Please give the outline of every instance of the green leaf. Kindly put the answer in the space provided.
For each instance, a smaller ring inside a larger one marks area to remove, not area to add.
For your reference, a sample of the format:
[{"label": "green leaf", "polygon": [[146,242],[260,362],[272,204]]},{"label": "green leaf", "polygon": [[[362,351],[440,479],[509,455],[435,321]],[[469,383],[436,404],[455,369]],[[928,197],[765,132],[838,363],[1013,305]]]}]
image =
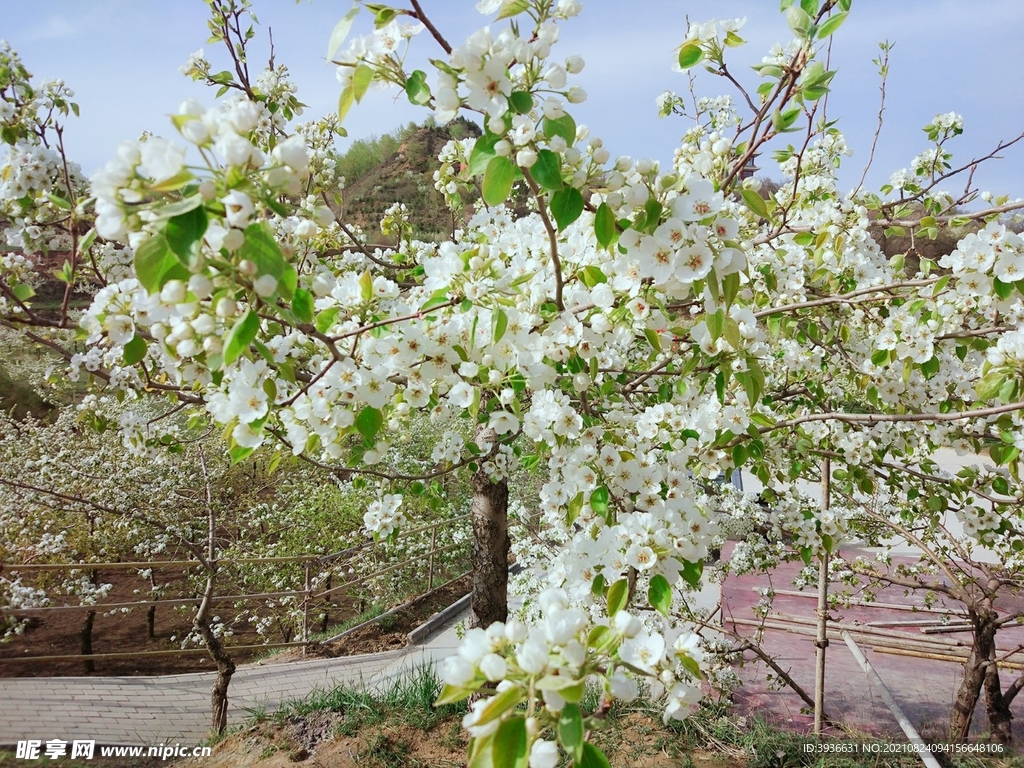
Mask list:
[{"label": "green leaf", "polygon": [[259,329],[259,318],[251,308],[235,322],[225,341],[223,356],[223,365],[231,365],[243,352],[247,351],[250,345],[256,337]]},{"label": "green leaf", "polygon": [[592,288],[599,284],[607,283],[607,277],[599,267],[590,265],[581,270],[579,274],[581,280],[588,288]]},{"label": "green leaf", "polygon": [[253,453],[254,448],[248,447],[235,446],[229,450],[229,454],[232,466],[236,465]]},{"label": "green leaf", "polygon": [[415,105],[425,105],[431,100],[431,93],[426,81],[426,73],[421,70],[415,70],[410,75],[406,82],[405,88],[409,101]]},{"label": "green leaf", "polygon": [[482,175],[485,171],[490,161],[495,155],[494,146],[502,137],[497,134],[486,134],[478,138],[474,144],[469,160],[469,173],[470,177],[475,178]]},{"label": "green leaf", "polygon": [[569,526],[571,526],[579,516],[583,505],[583,492],[578,492],[568,503],[566,521]]},{"label": "green leaf", "polygon": [[506,331],[508,322],[507,313],[499,307],[494,314],[494,322],[493,339],[496,344],[502,338]]},{"label": "green leaf", "polygon": [[543,122],[543,133],[549,140],[555,136],[561,136],[569,147],[573,145],[576,139],[576,123],[570,114],[567,113],[558,118],[554,119],[545,118]]},{"label": "green leaf", "polygon": [[1002,386],[1007,377],[1005,369],[1001,368],[997,368],[988,372],[976,385],[976,394],[980,400],[991,400],[997,397]]},{"label": "green leaf", "polygon": [[355,425],[357,430],[369,444],[372,444],[375,437],[383,424],[383,415],[379,409],[368,406],[361,409],[355,417]]},{"label": "green leaf", "polygon": [[756,192],[750,189],[741,188],[741,194],[746,205],[754,214],[764,219],[770,218],[768,209],[765,200]]},{"label": "green leaf", "polygon": [[529,112],[534,106],[534,100],[532,94],[527,91],[513,91],[509,97],[509,103],[513,110],[518,114],[524,114]]},{"label": "green leaf", "polygon": [[360,277],[358,282],[361,290],[361,298],[365,301],[370,301],[373,297],[373,280],[368,268]]},{"label": "green leaf", "polygon": [[609,761],[599,748],[589,743],[584,743],[582,751],[582,758],[576,762],[575,768],[611,768]]},{"label": "green leaf", "polygon": [[614,214],[611,209],[606,203],[602,203],[598,208],[595,217],[595,234],[601,247],[607,248],[617,240],[618,234],[617,223]]},{"label": "green leaf", "polygon": [[793,129],[792,127],[801,112],[800,107],[795,106],[783,111],[777,110],[772,114],[773,126],[778,133],[788,132]]},{"label": "green leaf", "polygon": [[582,717],[578,704],[566,704],[560,714],[556,729],[558,741],[575,762],[581,761],[583,756],[584,732]]},{"label": "green leaf", "polygon": [[375,71],[370,67],[362,64],[357,66],[351,80],[353,91],[353,96],[356,103],[361,101],[375,77]]},{"label": "green leaf", "polygon": [[650,605],[661,614],[668,617],[670,611],[672,599],[672,590],[666,578],[659,574],[652,577],[648,592],[648,597]]},{"label": "green leaf", "polygon": [[613,617],[621,610],[625,608],[628,601],[628,579],[621,579],[612,584],[609,589],[607,601],[608,605],[608,613],[609,619]]},{"label": "green leaf", "polygon": [[595,514],[603,516],[607,515],[609,505],[610,495],[608,489],[604,486],[599,486],[592,491],[590,497],[590,505]]},{"label": "green leaf", "polygon": [[353,83],[350,81],[343,89],[339,97],[338,110],[339,121],[343,121],[354,102],[354,90]]},{"label": "green leaf", "polygon": [[314,304],[312,294],[308,291],[304,289],[295,289],[292,301],[292,311],[296,318],[301,323],[310,323],[313,318]]},{"label": "green leaf", "polygon": [[522,699],[523,693],[518,687],[511,687],[493,697],[486,705],[481,712],[475,724],[478,725],[485,725],[501,717],[507,712],[513,709]]},{"label": "green leaf", "polygon": [[499,21],[503,19],[512,17],[526,11],[530,6],[529,0],[506,0],[502,5],[496,18]]},{"label": "green leaf", "polygon": [[287,263],[270,227],[268,222],[257,222],[247,226],[244,232],[244,240],[240,252],[241,256],[250,260],[256,265],[258,275],[271,275],[278,281],[277,294],[289,301],[294,291],[296,276],[293,268]]},{"label": "green leaf", "polygon": [[937,356],[934,356],[920,366],[926,380],[932,379],[938,372],[940,368],[940,362]]},{"label": "green leaf", "polygon": [[340,312],[340,307],[334,306],[326,309],[317,314],[315,324],[317,330],[321,333],[326,333],[335,323]]},{"label": "green leaf", "polygon": [[436,706],[453,703],[466,699],[473,694],[475,689],[471,688],[463,688],[445,684],[442,690],[434,704]]},{"label": "green leaf", "polygon": [[488,163],[484,176],[482,188],[482,195],[485,202],[488,206],[496,206],[505,202],[508,198],[515,178],[516,168],[510,158],[503,156],[494,156]]},{"label": "green leaf", "polygon": [[802,547],[799,551],[801,558],[806,566],[809,566],[813,558],[814,552],[810,547]]},{"label": "green leaf", "polygon": [[527,768],[528,760],[528,741],[525,717],[521,716],[513,716],[503,721],[499,726],[496,733],[492,749],[493,760],[495,768]]},{"label": "green leaf", "polygon": [[830,17],[822,23],[817,34],[817,39],[821,40],[826,38],[835,33],[848,16],[848,12],[840,12]]},{"label": "green leaf", "polygon": [[157,294],[170,279],[188,280],[190,274],[171,250],[167,239],[163,233],[158,233],[145,240],[136,251],[134,261],[135,273],[143,287],[151,294]]},{"label": "green leaf", "polygon": [[684,70],[691,68],[703,59],[704,53],[700,46],[694,43],[687,43],[680,48],[678,60],[680,68]]},{"label": "green leaf", "polygon": [[169,219],[166,226],[165,233],[170,249],[179,259],[186,266],[190,265],[198,251],[199,244],[207,228],[208,219],[205,209],[200,205],[186,212]]},{"label": "green leaf", "polygon": [[123,355],[123,365],[128,366],[134,365],[144,359],[147,349],[146,340],[137,334],[124,346]]},{"label": "green leaf", "polygon": [[359,11],[359,4],[354,4],[353,8],[336,24],[329,39],[328,48],[326,57],[327,61],[331,61],[347,37],[350,31],[355,18]]},{"label": "green leaf", "polygon": [[584,202],[582,194],[578,189],[571,187],[566,187],[553,194],[550,203],[551,210],[559,229],[563,230],[578,219],[584,208]]},{"label": "green leaf", "polygon": [[70,202],[64,198],[52,193],[47,193],[46,196],[49,201],[54,205],[64,210],[69,210],[73,207]]},{"label": "green leaf", "polygon": [[375,29],[379,29],[385,26],[393,20],[398,14],[397,10],[393,8],[384,6],[380,8],[376,13],[374,21]]},{"label": "green leaf", "polygon": [[11,291],[15,298],[22,303],[26,302],[37,294],[29,283],[17,283],[11,287]]},{"label": "green leaf", "polygon": [[531,175],[545,189],[554,191],[562,188],[564,184],[561,175],[561,161],[559,155],[550,150],[542,149],[538,151],[537,160],[530,170]]},{"label": "green leaf", "polygon": [[692,562],[688,561],[683,561],[683,566],[681,570],[681,575],[685,582],[695,589],[699,589],[703,570],[703,561]]},{"label": "green leaf", "polygon": [[998,465],[1008,464],[1016,460],[1020,453],[1020,449],[1015,446],[1005,445],[999,445],[990,450],[990,455],[993,460]]},{"label": "green leaf", "polygon": [[1015,287],[1013,283],[1005,283],[996,277],[993,280],[993,290],[1000,299],[1008,299],[1013,293]]},{"label": "green leaf", "polygon": [[494,768],[493,755],[493,743],[495,734],[492,733],[487,736],[471,739],[469,745],[469,751],[467,761],[468,768]]},{"label": "green leaf", "polygon": [[800,7],[793,5],[786,11],[786,21],[791,30],[799,37],[804,38],[808,37],[813,21],[809,15]]}]

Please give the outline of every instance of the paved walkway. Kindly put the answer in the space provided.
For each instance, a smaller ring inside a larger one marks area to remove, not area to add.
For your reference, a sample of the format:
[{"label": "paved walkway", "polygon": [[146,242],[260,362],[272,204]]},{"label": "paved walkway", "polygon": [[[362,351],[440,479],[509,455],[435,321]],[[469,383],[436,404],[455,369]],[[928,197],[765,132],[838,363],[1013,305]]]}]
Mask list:
[{"label": "paved walkway", "polygon": [[[0,678],[0,745],[11,745],[26,739],[86,739],[109,745],[150,746],[162,743],[196,745],[208,735],[214,672],[145,677]],[[454,653],[458,643],[454,628],[468,613],[457,616],[422,645],[376,654],[240,667],[232,678],[229,691],[229,727],[244,723],[250,709],[275,710],[282,702],[303,698],[316,689],[330,689],[346,682],[376,686],[430,660],[438,661]]]}]

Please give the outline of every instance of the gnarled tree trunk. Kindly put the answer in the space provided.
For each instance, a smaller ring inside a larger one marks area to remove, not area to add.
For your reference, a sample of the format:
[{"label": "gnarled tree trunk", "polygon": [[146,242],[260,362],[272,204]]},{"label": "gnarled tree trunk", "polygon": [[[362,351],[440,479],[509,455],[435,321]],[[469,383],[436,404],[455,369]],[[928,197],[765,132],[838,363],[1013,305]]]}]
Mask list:
[{"label": "gnarled tree trunk", "polygon": [[[974,628],[974,645],[964,667],[964,675],[958,690],[950,722],[950,738],[957,741],[967,741],[974,712],[986,681],[987,670],[995,654],[996,614],[980,613],[971,609],[969,615]],[[995,682],[998,684],[998,674]]]}]

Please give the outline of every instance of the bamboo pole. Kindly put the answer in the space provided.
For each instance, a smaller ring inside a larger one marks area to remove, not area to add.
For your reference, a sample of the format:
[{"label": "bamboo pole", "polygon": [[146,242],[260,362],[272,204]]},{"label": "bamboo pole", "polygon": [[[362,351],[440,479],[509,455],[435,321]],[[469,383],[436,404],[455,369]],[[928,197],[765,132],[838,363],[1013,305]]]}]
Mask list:
[{"label": "bamboo pole", "polygon": [[[857,637],[860,641],[874,648],[898,648],[929,653],[940,653],[958,657],[965,661],[969,656],[971,648],[962,644],[954,644],[923,637],[917,637],[900,633],[892,635],[878,635],[847,625],[841,625],[834,622],[829,630],[830,639],[841,639],[841,633],[845,631]],[[816,636],[816,628],[808,624],[801,625],[768,620],[742,619],[732,618],[728,622],[741,626],[763,627],[764,629],[784,631],[793,634],[809,637]],[[1024,653],[1012,652],[1005,656],[1014,663],[1024,663]]]},{"label": "bamboo pole", "polygon": [[[908,649],[876,646],[871,650],[878,653],[896,655],[957,663],[962,664],[966,658],[946,653],[937,653],[917,651]],[[1002,668],[1009,669],[1017,671],[1024,670],[1024,661],[1018,662],[1014,662],[1002,660],[997,660],[997,665]]]},{"label": "bamboo pole", "polygon": [[[849,601],[848,605],[860,607],[873,607],[894,610],[912,611],[922,613],[957,614],[966,615],[966,611],[961,608],[933,608],[903,604],[884,603],[857,599]],[[817,594],[813,593],[794,590],[774,590],[774,595],[808,598],[816,598]],[[751,587],[751,591],[760,591],[762,587]]]},{"label": "bamboo pole", "polygon": [[931,626],[939,626],[944,625],[946,619],[924,619],[920,620],[903,620],[875,621],[865,622],[862,626],[873,627],[902,626],[918,627]]},{"label": "bamboo pole", "polygon": [[966,623],[952,623],[947,625],[935,626],[928,626],[920,627],[919,631],[924,634],[941,634],[967,632],[971,632],[974,628],[972,624]]},{"label": "bamboo pole", "polygon": [[920,756],[926,768],[941,768],[940,764],[930,753],[927,746],[914,727],[899,706],[890,692],[849,634],[843,631],[842,636],[851,652],[894,716],[911,743],[918,747]]},{"label": "bamboo pole", "polygon": [[[952,647],[969,647],[970,644],[960,640],[948,640],[932,637],[924,637],[896,630],[889,630],[879,627],[871,627],[854,623],[832,621],[832,626],[838,630],[844,630],[877,637],[909,640],[915,642],[926,643]],[[768,620],[778,622],[806,626],[816,626],[816,620],[806,617],[792,616],[784,614],[769,614]]]}]

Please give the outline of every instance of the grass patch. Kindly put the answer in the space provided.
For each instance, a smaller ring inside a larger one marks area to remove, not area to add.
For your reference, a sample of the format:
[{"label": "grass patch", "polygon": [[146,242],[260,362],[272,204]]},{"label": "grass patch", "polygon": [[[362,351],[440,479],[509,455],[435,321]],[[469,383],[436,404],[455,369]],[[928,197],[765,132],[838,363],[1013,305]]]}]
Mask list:
[{"label": "grass patch", "polygon": [[[336,730],[340,735],[353,735],[365,727],[386,723],[402,723],[421,731],[430,731],[442,722],[455,717],[461,718],[468,710],[466,701],[435,708],[434,704],[443,686],[433,666],[428,664],[415,667],[387,682],[382,689],[375,691],[349,685],[327,690],[315,690],[306,698],[286,703],[273,714],[272,719],[280,724],[294,717],[303,718],[315,713],[330,712],[342,715]],[[251,719],[257,721],[266,714],[253,712]]]}]

